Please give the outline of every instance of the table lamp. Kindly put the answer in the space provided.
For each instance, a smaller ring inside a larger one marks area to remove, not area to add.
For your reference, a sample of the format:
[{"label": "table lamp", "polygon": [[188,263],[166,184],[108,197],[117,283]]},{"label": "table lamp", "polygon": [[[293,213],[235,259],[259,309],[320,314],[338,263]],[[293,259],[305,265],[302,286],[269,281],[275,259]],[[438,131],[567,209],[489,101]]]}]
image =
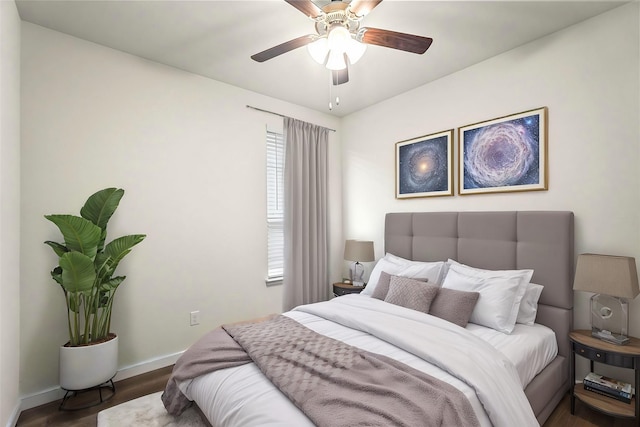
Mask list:
[{"label": "table lamp", "polygon": [[345,260],[354,261],[350,266],[350,277],[351,283],[355,286],[363,286],[364,284],[363,278],[364,270],[364,266],[359,262],[370,262],[375,261],[373,241],[346,240],[345,244],[344,257]]},{"label": "table lamp", "polygon": [[573,288],[575,290],[591,292],[595,293],[591,298],[591,318],[592,336],[615,344],[622,345],[629,343],[628,332],[628,299],[634,299],[640,292],[636,265],[633,257],[592,254],[581,254],[578,258]]}]

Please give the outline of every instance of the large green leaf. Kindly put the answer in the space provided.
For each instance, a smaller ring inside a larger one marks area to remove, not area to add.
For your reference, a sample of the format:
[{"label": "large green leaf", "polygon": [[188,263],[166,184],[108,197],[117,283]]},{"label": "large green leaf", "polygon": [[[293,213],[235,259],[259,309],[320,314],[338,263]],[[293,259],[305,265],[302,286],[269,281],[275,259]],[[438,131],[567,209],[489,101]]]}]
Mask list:
[{"label": "large green leaf", "polygon": [[58,256],[59,258],[63,254],[70,251],[69,250],[69,249],[63,245],[59,243],[51,241],[45,241],[44,243],[51,247]]},{"label": "large green leaf", "polygon": [[124,189],[108,188],[99,191],[90,196],[81,210],[80,213],[82,217],[89,220],[103,230],[105,230],[111,217],[117,208],[124,193]]},{"label": "large green leaf", "polygon": [[92,289],[96,277],[93,260],[84,254],[77,252],[69,252],[64,254],[60,258],[60,266],[62,269],[62,285],[66,291],[72,293],[88,291]]},{"label": "large green leaf", "polygon": [[101,284],[100,289],[104,291],[115,291],[120,284],[125,280],[126,276],[117,276],[104,283]]},{"label": "large green leaf", "polygon": [[108,256],[110,259],[108,263],[112,272],[116,268],[120,261],[130,252],[132,247],[143,241],[146,235],[137,234],[135,235],[127,235],[115,239],[105,246],[104,250],[104,254]]},{"label": "large green leaf", "polygon": [[44,217],[57,225],[64,238],[67,249],[74,251],[80,252],[93,259],[97,253],[97,249],[101,236],[101,229],[90,221],[86,219],[72,215],[57,215],[47,215]]}]

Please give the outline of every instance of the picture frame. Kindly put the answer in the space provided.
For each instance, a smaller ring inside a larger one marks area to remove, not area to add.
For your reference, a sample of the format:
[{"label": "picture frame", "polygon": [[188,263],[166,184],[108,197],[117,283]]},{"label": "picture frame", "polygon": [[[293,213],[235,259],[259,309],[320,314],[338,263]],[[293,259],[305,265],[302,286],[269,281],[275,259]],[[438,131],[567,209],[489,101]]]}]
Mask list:
[{"label": "picture frame", "polygon": [[454,194],[453,183],[453,143],[454,129],[443,131],[395,143],[396,181],[396,199],[402,199],[424,197],[451,196]]},{"label": "picture frame", "polygon": [[548,190],[548,107],[543,107],[473,124],[458,128],[458,193],[462,195],[491,193]]}]

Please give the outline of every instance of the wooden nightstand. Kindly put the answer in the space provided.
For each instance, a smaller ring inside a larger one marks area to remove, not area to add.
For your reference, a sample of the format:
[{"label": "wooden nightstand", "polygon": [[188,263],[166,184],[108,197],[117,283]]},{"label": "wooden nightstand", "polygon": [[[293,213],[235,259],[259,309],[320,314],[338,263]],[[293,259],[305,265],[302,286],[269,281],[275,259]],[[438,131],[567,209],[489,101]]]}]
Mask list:
[{"label": "wooden nightstand", "polygon": [[590,407],[603,413],[617,417],[635,419],[640,424],[640,400],[634,396],[630,404],[619,401],[584,389],[583,384],[575,384],[575,355],[577,354],[590,360],[590,370],[594,372],[594,362],[602,363],[607,365],[631,369],[635,371],[635,382],[634,387],[640,387],[640,339],[630,337],[631,341],[628,345],[617,345],[606,342],[591,336],[591,330],[576,330],[569,334],[571,345],[570,378],[573,385],[570,391],[571,414],[574,414],[576,398]]},{"label": "wooden nightstand", "polygon": [[335,297],[340,296],[348,294],[360,293],[364,288],[364,286],[354,286],[349,283],[345,283],[340,282],[336,283],[333,283],[333,293]]}]

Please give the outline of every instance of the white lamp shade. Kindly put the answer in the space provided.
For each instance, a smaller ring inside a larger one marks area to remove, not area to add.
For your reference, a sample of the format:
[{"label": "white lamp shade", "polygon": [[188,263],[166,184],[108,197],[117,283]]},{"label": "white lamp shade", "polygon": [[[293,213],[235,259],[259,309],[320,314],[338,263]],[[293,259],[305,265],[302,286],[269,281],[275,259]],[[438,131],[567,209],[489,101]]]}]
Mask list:
[{"label": "white lamp shade", "polygon": [[366,44],[356,41],[352,37],[348,43],[346,53],[348,57],[351,64],[355,64],[364,54],[366,50]]},{"label": "white lamp shade", "polygon": [[320,64],[324,65],[331,70],[344,70],[347,66],[344,54],[346,54],[348,59],[351,64],[355,64],[364,54],[366,50],[366,44],[360,42],[353,38],[352,34],[344,27],[339,26],[332,29],[327,36],[323,36],[306,46],[311,57]]},{"label": "white lamp shade", "polygon": [[330,50],[328,59],[326,64],[326,68],[333,70],[342,70],[346,68],[346,62],[344,56],[344,52],[336,50]]},{"label": "white lamp shade", "polygon": [[328,46],[329,50],[334,51],[344,52],[347,50],[347,46],[350,40],[352,40],[351,35],[346,28],[341,26],[334,27],[336,28],[331,29],[328,35]]},{"label": "white lamp shade", "polygon": [[328,42],[327,38],[323,37],[307,45],[308,52],[315,61],[324,66],[329,51],[328,46]]}]

